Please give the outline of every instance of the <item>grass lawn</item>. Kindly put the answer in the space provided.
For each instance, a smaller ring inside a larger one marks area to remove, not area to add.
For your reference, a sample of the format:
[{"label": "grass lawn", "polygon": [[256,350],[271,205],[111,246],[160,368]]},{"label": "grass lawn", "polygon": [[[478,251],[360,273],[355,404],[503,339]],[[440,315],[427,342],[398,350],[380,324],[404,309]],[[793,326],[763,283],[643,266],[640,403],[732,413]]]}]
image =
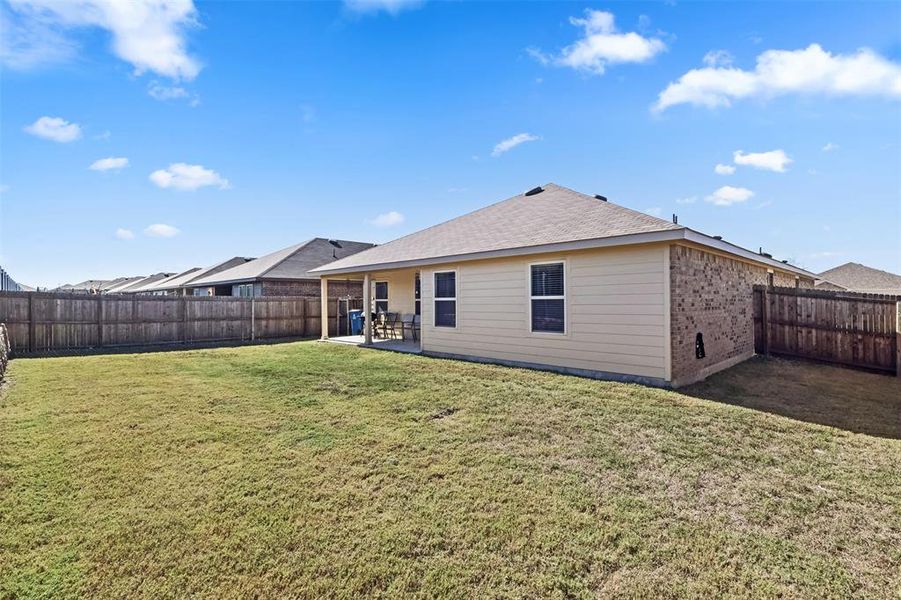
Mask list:
[{"label": "grass lawn", "polygon": [[[901,593],[901,441],[878,429],[871,435],[817,424],[817,409],[789,418],[776,413],[777,400],[760,388],[745,389],[763,377],[786,377],[828,368],[781,361],[747,364],[683,393],[528,371],[307,342],[281,345],[152,354],[16,360],[10,364],[10,384],[0,394],[0,598],[145,596],[274,597],[440,596],[449,597],[723,596],[896,597]],[[901,384],[894,378],[842,370],[851,394],[866,389],[888,419],[901,419]],[[798,394],[839,394],[813,385],[787,388],[785,401],[798,403]],[[727,399],[736,406],[695,397]]]}]

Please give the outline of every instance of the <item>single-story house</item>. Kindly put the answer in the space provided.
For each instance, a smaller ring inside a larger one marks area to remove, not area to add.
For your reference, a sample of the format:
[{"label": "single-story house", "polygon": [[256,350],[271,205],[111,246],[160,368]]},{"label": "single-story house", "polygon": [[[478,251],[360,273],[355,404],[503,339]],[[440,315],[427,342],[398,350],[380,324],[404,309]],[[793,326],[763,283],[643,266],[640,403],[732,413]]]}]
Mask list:
[{"label": "single-story house", "polygon": [[[322,277],[321,292],[325,297],[332,280],[363,280],[364,307],[422,316],[417,351],[430,355],[548,369],[588,376],[674,387],[691,383],[753,356],[753,284],[812,287],[815,275],[797,267],[676,224],[608,202],[603,196],[590,196],[551,183],[503,201],[312,270]],[[367,327],[363,344],[373,343]]]},{"label": "single-story house", "polygon": [[[270,296],[319,296],[319,275],[309,273],[314,268],[373,247],[372,243],[322,238],[315,238],[306,241],[221,271],[194,279],[186,286],[192,289],[194,295],[239,296],[251,297]],[[360,298],[361,290],[359,282],[351,282],[343,287],[335,286],[335,297],[349,294]]]},{"label": "single-story house", "polygon": [[253,260],[253,258],[243,257],[234,257],[206,268],[195,267],[161,280],[136,288],[129,289],[129,293],[160,295],[193,295],[193,290],[190,286],[192,282],[203,277],[207,277]]},{"label": "single-story house", "polygon": [[76,293],[93,294],[100,293],[102,286],[108,283],[108,280],[90,279],[74,284],[69,284],[63,285],[55,289],[54,291],[69,293]]},{"label": "single-story house", "polygon": [[863,293],[895,295],[901,295],[901,276],[885,271],[866,266],[858,263],[849,262],[823,272],[817,275],[816,289],[844,291]]},{"label": "single-story house", "polygon": [[109,283],[101,287],[101,293],[105,294],[112,293],[118,293],[125,288],[130,287],[145,279],[147,276],[131,276],[127,277],[118,278],[118,280],[113,280]]},{"label": "single-story house", "polygon": [[156,283],[175,274],[171,272],[161,272],[144,277],[134,278],[130,278],[130,282],[127,281],[121,285],[108,289],[105,293],[113,293],[117,294],[122,293],[130,293],[137,289],[145,286],[149,284]]}]

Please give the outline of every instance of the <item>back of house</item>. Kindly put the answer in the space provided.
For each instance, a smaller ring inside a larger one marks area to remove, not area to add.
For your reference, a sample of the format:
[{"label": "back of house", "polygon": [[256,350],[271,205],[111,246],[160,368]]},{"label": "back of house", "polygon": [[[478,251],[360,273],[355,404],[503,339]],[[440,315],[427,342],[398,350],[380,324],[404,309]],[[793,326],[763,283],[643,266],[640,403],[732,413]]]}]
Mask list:
[{"label": "back of house", "polygon": [[312,270],[326,279],[340,281],[350,278],[363,282],[364,303],[374,310],[421,315],[420,350],[426,354],[557,370],[582,375],[668,386],[685,385],[754,355],[752,285],[770,282],[781,285],[812,287],[815,276],[802,269],[690,229],[607,201],[605,197],[587,195],[550,183],[498,203]]}]

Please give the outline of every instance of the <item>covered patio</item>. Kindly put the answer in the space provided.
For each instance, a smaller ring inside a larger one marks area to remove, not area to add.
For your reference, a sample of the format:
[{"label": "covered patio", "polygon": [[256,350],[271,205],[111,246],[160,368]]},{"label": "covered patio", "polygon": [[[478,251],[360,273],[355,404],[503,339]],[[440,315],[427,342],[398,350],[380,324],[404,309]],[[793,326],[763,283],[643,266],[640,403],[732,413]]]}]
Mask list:
[{"label": "covered patio", "polygon": [[[330,336],[326,324],[329,318],[327,302],[323,302],[322,327],[322,340],[371,348],[417,354],[421,352],[420,299],[419,270],[414,268],[362,272],[346,272],[333,279],[342,281],[357,280],[362,281],[364,314],[367,321],[359,335]],[[329,277],[321,277],[321,293],[323,299],[328,298]],[[387,319],[387,324],[383,321],[374,328],[368,321],[377,313],[381,319]]]},{"label": "covered patio", "polygon": [[324,340],[333,343],[344,344],[405,353],[417,354],[421,353],[420,342],[407,339],[374,338],[367,344],[364,335],[351,335],[345,336],[330,337]]}]

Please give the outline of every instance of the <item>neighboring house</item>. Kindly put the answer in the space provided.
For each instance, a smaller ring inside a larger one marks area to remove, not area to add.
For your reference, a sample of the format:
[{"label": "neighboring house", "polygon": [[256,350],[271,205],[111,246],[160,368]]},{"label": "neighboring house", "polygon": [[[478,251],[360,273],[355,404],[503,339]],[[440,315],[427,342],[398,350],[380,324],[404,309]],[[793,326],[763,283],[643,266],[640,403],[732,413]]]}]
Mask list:
[{"label": "neighboring house", "polygon": [[107,291],[106,293],[131,293],[138,289],[148,285],[162,280],[173,275],[175,273],[167,272],[162,272],[141,278],[136,281],[119,286]]},{"label": "neighboring house", "polygon": [[254,259],[245,257],[235,257],[206,268],[193,268],[155,283],[150,284],[141,288],[137,293],[148,293],[156,295],[193,295],[193,290],[190,286],[192,282],[201,278],[210,276],[247,262]]},{"label": "neighboring house", "polygon": [[[374,244],[344,240],[331,240],[324,238],[316,238],[272,253],[225,270],[193,280],[189,285],[195,295],[238,296],[252,297],[267,296],[299,296],[318,297],[320,292],[319,275],[309,273],[312,269],[370,248]],[[357,281],[343,286],[335,286],[334,297],[349,295],[361,296],[361,286]]]},{"label": "neighboring house", "polygon": [[421,314],[420,350],[425,354],[555,370],[594,377],[628,380],[663,386],[684,386],[754,355],[752,286],[773,279],[776,285],[812,287],[814,274],[693,230],[553,184],[548,185],[312,270],[327,280],[364,280],[364,306],[402,313]]},{"label": "neighboring house", "polygon": [[76,293],[93,294],[100,293],[102,286],[108,283],[108,280],[97,280],[91,279],[75,284],[69,284],[58,287],[54,291],[69,293]]},{"label": "neighboring house", "polygon": [[823,272],[817,275],[816,289],[847,291],[878,294],[901,295],[901,276],[885,271],[869,267],[858,263],[849,262]]},{"label": "neighboring house", "polygon": [[130,287],[140,281],[145,279],[145,276],[135,276],[131,277],[124,277],[114,280],[110,283],[101,287],[101,293],[105,294],[114,293],[118,293],[125,288]]}]

